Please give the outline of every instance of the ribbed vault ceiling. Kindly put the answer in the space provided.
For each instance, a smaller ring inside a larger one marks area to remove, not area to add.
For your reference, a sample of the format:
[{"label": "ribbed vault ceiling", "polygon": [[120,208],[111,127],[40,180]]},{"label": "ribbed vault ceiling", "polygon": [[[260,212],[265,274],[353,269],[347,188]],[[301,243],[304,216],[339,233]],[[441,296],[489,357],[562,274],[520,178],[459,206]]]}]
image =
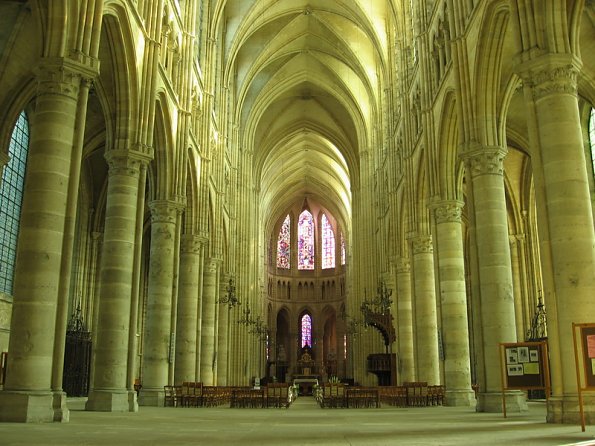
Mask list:
[{"label": "ribbed vault ceiling", "polygon": [[268,226],[295,202],[310,196],[333,212],[347,230],[350,226],[352,198],[351,188],[359,183],[359,152],[368,150],[372,137],[370,131],[379,116],[380,77],[384,71],[386,51],[385,1],[359,0],[334,1],[324,0],[230,0],[219,2],[219,26],[225,27],[225,81],[237,99],[231,110],[239,124],[241,145],[254,154],[254,179],[261,192],[260,213]]}]

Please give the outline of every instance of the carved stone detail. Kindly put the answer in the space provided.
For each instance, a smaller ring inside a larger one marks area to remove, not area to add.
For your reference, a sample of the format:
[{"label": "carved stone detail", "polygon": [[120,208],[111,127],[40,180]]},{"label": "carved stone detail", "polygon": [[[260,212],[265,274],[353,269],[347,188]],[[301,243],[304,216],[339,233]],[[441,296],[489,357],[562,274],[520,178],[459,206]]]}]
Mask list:
[{"label": "carved stone detail", "polygon": [[504,148],[496,146],[494,147],[482,147],[463,153],[462,156],[472,177],[483,175],[503,175],[504,167],[503,162],[508,150]]},{"label": "carved stone detail", "polygon": [[462,222],[462,211],[464,204],[463,202],[455,200],[443,200],[431,205],[435,212],[435,218],[437,224],[453,222],[458,223]]},{"label": "carved stone detail", "polygon": [[430,235],[418,235],[420,236],[415,236],[411,238],[413,250],[413,254],[429,253],[433,253],[433,249],[432,236]]},{"label": "carved stone detail", "polygon": [[534,99],[537,100],[553,94],[568,94],[577,95],[577,86],[578,68],[571,64],[551,68],[552,67],[546,67],[538,71],[533,72],[527,84],[532,90]]},{"label": "carved stone detail", "polygon": [[217,269],[222,262],[222,260],[217,258],[210,258],[205,261],[204,268],[204,273],[207,274],[215,274],[217,271]]},{"label": "carved stone detail", "polygon": [[180,249],[181,253],[191,253],[198,254],[204,245],[204,243],[201,237],[197,235],[191,234],[185,234],[181,236]]},{"label": "carved stone detail", "polygon": [[144,153],[134,151],[114,150],[108,150],[104,155],[109,167],[108,176],[119,175],[138,177],[142,163],[147,165],[151,158]]},{"label": "carved stone detail", "polygon": [[410,271],[410,259],[405,257],[401,257],[397,259],[396,263],[396,267],[397,273],[409,273]]},{"label": "carved stone detail", "polygon": [[177,215],[183,210],[183,205],[176,201],[172,200],[154,200],[148,204],[151,211],[151,223],[163,223],[176,224]]}]

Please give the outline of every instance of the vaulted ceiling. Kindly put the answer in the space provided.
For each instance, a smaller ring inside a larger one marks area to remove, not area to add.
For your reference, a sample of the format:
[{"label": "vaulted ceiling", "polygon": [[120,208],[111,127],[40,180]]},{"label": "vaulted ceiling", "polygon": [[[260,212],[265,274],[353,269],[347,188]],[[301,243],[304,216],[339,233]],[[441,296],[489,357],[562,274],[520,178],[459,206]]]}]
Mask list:
[{"label": "vaulted ceiling", "polygon": [[370,148],[373,128],[379,122],[381,85],[386,67],[386,1],[366,0],[331,1],[327,0],[229,0],[220,2],[216,26],[224,26],[224,82],[234,93],[236,101],[231,107],[239,126],[241,146],[254,153],[254,179],[261,192],[260,213],[267,220],[276,219],[293,203],[306,197],[313,198],[329,209],[346,225],[351,219],[352,190],[359,182],[360,154]]}]

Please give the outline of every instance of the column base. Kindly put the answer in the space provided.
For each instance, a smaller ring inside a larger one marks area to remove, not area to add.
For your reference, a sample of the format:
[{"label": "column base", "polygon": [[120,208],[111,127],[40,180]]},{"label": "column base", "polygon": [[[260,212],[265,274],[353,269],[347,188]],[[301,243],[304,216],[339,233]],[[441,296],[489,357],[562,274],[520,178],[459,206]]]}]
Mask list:
[{"label": "column base", "polygon": [[[561,397],[550,397],[547,403],[547,411],[546,420],[548,423],[571,424],[581,425],[580,409],[578,401],[578,395],[565,395]],[[595,425],[595,396],[588,395],[583,392],[583,407],[585,422],[586,425]]]},{"label": "column base", "polygon": [[448,406],[469,407],[476,406],[477,402],[474,391],[470,389],[466,390],[446,390],[444,405]]},{"label": "column base", "polygon": [[165,394],[163,389],[155,388],[147,388],[143,387],[139,400],[138,404],[141,406],[146,406],[163,407]]},{"label": "column base", "polygon": [[67,396],[65,392],[61,391],[54,391],[53,394],[53,405],[54,417],[53,421],[58,422],[68,422],[69,418],[70,412],[67,406]]},{"label": "column base", "polygon": [[[502,413],[503,409],[502,392],[487,392],[485,393],[479,393],[476,408],[476,412]],[[505,392],[506,404],[506,413],[520,412],[524,412],[528,411],[525,393],[520,391],[512,391]]]},{"label": "column base", "polygon": [[22,422],[29,423],[54,422],[53,394],[49,392],[37,392],[13,391],[5,390],[0,393],[0,422]]},{"label": "column base", "polygon": [[114,390],[91,390],[84,410],[90,411],[113,412],[137,412],[138,408],[131,404],[129,391],[125,389],[116,391]]}]

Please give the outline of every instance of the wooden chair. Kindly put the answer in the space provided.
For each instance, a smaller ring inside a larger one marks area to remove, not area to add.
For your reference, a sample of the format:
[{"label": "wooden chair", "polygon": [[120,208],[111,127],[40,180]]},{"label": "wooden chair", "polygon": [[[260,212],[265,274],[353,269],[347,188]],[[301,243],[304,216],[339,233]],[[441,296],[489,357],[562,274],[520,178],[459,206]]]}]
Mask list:
[{"label": "wooden chair", "polygon": [[281,407],[288,408],[290,404],[289,392],[289,388],[287,384],[281,384],[279,388],[280,392],[279,393],[279,407]]},{"label": "wooden chair", "polygon": [[189,407],[193,405],[194,393],[194,389],[190,387],[191,382],[182,382],[181,389],[181,405],[184,407]]},{"label": "wooden chair", "polygon": [[164,407],[175,407],[177,406],[179,401],[178,398],[178,394],[176,390],[175,386],[167,385],[165,386],[164,387]]},{"label": "wooden chair", "polygon": [[432,386],[428,386],[428,405],[443,405],[444,401],[445,393],[445,387],[442,385],[434,385]]},{"label": "wooden chair", "polygon": [[279,397],[280,397],[279,393],[280,389],[277,385],[273,383],[269,383],[266,388],[266,407],[279,407],[280,401]]}]

